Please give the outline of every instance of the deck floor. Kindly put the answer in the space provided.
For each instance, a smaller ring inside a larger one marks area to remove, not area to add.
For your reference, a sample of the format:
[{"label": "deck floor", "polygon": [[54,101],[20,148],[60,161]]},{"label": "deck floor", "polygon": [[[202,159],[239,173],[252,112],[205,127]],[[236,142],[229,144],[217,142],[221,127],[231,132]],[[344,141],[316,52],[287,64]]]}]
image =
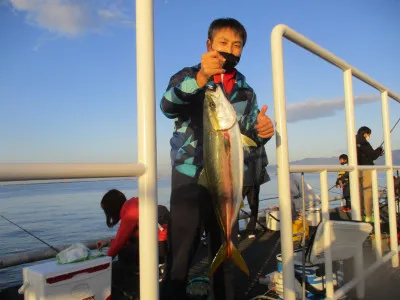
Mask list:
[{"label": "deck floor", "polygon": [[[250,269],[250,276],[246,277],[240,270],[236,269],[236,282],[235,287],[237,294],[237,300],[243,300],[255,299],[256,295],[262,295],[267,292],[268,288],[257,281],[259,277],[275,270],[276,270],[276,254],[280,253],[280,236],[279,232],[260,232],[255,239],[242,239],[239,244],[239,248]],[[384,265],[368,278],[366,282],[366,294],[364,299],[368,300],[383,299],[400,299],[400,268],[393,269],[389,263]],[[120,300],[135,299],[135,297],[129,297],[137,287],[133,286],[134,279],[125,275],[124,278],[114,278],[114,282],[118,282],[118,286],[113,286],[112,300]],[[207,247],[201,247],[197,253],[196,262],[190,270],[190,278],[204,276],[208,273],[207,251]],[[0,300],[6,300],[23,299],[23,297],[17,293],[17,287],[6,289],[0,292]],[[366,265],[369,265],[374,262],[374,254],[371,248],[371,243],[367,240],[364,248]],[[349,216],[337,210],[332,212],[331,219],[347,219]],[[351,276],[352,272],[352,263],[350,260],[345,262],[345,277]],[[357,299],[352,291],[346,299]],[[118,267],[115,263],[113,266],[114,271],[118,271]]]}]

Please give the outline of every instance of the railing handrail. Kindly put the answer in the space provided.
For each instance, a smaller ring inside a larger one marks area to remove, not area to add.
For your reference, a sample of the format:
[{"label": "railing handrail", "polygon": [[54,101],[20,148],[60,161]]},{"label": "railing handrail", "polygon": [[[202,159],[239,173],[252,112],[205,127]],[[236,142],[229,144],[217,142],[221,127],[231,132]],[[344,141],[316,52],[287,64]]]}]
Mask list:
[{"label": "railing handrail", "polygon": [[29,164],[23,163],[6,163],[4,164],[0,164],[0,181],[5,182],[16,181],[39,180],[75,179],[94,178],[127,177],[139,176],[145,173],[145,165],[138,163],[119,163],[115,164],[107,163],[102,164],[64,163],[42,163],[44,164],[34,163]]},{"label": "railing handrail", "polygon": [[349,165],[350,166],[332,165],[290,165],[289,168],[291,173],[299,173],[303,172],[312,173],[318,173],[325,170],[329,172],[349,171],[350,172],[357,169],[360,170],[372,170],[385,171],[393,169],[393,170],[400,169],[400,166],[375,165],[358,165],[353,166]]},{"label": "railing handrail", "polygon": [[[41,247],[41,248],[4,255],[0,255],[0,269],[16,266],[28,263],[40,261],[54,257],[58,254],[52,248],[46,247]],[[85,240],[80,242],[90,249],[96,249],[97,247],[96,243],[100,240],[109,242],[111,239],[111,237],[103,237],[98,239]],[[60,251],[61,251],[71,246],[71,244],[57,244],[52,246]]]},{"label": "railing handrail", "polygon": [[336,66],[344,71],[351,69],[353,76],[357,78],[381,92],[387,91],[389,97],[395,100],[400,103],[400,96],[387,88],[366,74],[360,71],[356,68],[327,50],[312,41],[284,24],[280,24],[275,26],[271,34],[271,38],[276,40],[281,39],[284,37],[289,40],[305,49],[310,52],[318,56],[324,60]]}]

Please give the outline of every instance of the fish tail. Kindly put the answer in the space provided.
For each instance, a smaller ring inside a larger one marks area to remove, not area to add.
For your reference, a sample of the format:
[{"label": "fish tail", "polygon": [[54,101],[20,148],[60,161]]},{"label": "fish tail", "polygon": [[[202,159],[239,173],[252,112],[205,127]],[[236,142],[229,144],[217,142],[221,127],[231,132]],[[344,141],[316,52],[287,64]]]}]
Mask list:
[{"label": "fish tail", "polygon": [[215,272],[227,257],[227,243],[226,245],[225,241],[218,251],[211,264],[209,274],[211,278],[213,276]]},{"label": "fish tail", "polygon": [[[225,260],[228,256],[227,245],[225,242],[220,248],[217,253],[211,264],[211,265],[209,273],[210,277],[212,277],[216,271]],[[241,255],[237,249],[231,241],[230,243],[230,247],[231,257],[230,257],[233,261],[238,267],[241,270],[248,276],[249,276],[249,270],[246,263]]]},{"label": "fish tail", "polygon": [[247,265],[241,254],[237,249],[231,241],[232,253],[232,259],[238,268],[244,272],[248,277],[249,275],[249,270]]}]

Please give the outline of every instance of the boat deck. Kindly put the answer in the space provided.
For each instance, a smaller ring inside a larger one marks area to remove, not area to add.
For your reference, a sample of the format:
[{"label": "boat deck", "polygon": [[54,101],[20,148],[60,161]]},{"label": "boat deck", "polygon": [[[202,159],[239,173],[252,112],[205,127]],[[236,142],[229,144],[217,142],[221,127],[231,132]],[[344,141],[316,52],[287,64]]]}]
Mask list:
[{"label": "boat deck", "polygon": [[[236,281],[235,288],[237,292],[237,299],[242,300],[257,299],[256,296],[265,294],[268,290],[267,286],[259,283],[258,278],[277,269],[276,256],[280,251],[280,236],[279,232],[263,232],[259,232],[255,239],[251,239],[245,238],[240,240],[239,248],[250,269],[250,277],[246,277],[240,270],[236,269]],[[366,282],[366,296],[364,299],[370,300],[374,299],[400,299],[400,268],[393,269],[389,263],[384,265],[368,278]],[[124,276],[118,279],[114,275],[112,295],[112,300],[119,300],[136,299],[134,296],[136,288],[133,283],[135,278],[129,276]],[[207,247],[200,247],[194,264],[190,271],[190,278],[204,276],[208,273],[207,251]],[[24,299],[17,292],[17,287],[0,291],[0,299]],[[369,239],[364,243],[365,260],[368,265],[374,262],[375,256],[371,247],[371,242]],[[331,219],[348,219],[350,216],[338,210],[332,210]],[[352,261],[346,261],[344,265],[345,281],[352,273]],[[263,297],[259,299],[278,299],[272,291],[268,294],[270,298]],[[356,299],[353,291],[346,299]],[[116,262],[113,266],[113,271],[118,271],[118,266]]]}]

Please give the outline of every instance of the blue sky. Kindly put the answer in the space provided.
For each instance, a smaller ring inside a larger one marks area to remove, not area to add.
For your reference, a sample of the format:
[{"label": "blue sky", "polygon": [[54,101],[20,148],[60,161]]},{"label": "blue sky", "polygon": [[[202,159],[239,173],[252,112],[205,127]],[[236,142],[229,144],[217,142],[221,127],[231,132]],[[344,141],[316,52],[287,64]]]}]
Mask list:
[{"label": "blue sky", "polygon": [[[2,141],[0,162],[137,162],[136,123],[135,1],[65,0],[0,0],[0,133]],[[154,0],[155,32],[157,125],[157,139],[159,170],[169,169],[169,143],[174,123],[162,115],[158,105],[171,75],[184,67],[196,64],[205,50],[208,26],[213,19],[220,17],[235,17],[244,24],[248,32],[248,39],[238,69],[245,75],[258,96],[259,105],[269,104],[269,114],[273,119],[273,102],[270,49],[270,32],[276,24],[284,23],[350,63],[396,92],[400,92],[400,62],[398,58],[400,21],[397,16],[400,6],[399,1],[269,1],[263,0],[231,1]],[[336,156],[347,151],[343,97],[343,82],[341,72],[295,45],[285,41],[284,46],[287,102],[291,121],[288,125],[291,161],[308,157]],[[356,128],[366,125],[373,129],[371,144],[378,146],[383,140],[379,92],[354,79],[354,93],[361,104],[355,106]],[[392,126],[400,116],[400,105],[392,100],[390,121]],[[266,146],[271,164],[275,163],[275,141],[271,140]],[[395,128],[392,137],[393,149],[400,149],[400,128]]]}]

